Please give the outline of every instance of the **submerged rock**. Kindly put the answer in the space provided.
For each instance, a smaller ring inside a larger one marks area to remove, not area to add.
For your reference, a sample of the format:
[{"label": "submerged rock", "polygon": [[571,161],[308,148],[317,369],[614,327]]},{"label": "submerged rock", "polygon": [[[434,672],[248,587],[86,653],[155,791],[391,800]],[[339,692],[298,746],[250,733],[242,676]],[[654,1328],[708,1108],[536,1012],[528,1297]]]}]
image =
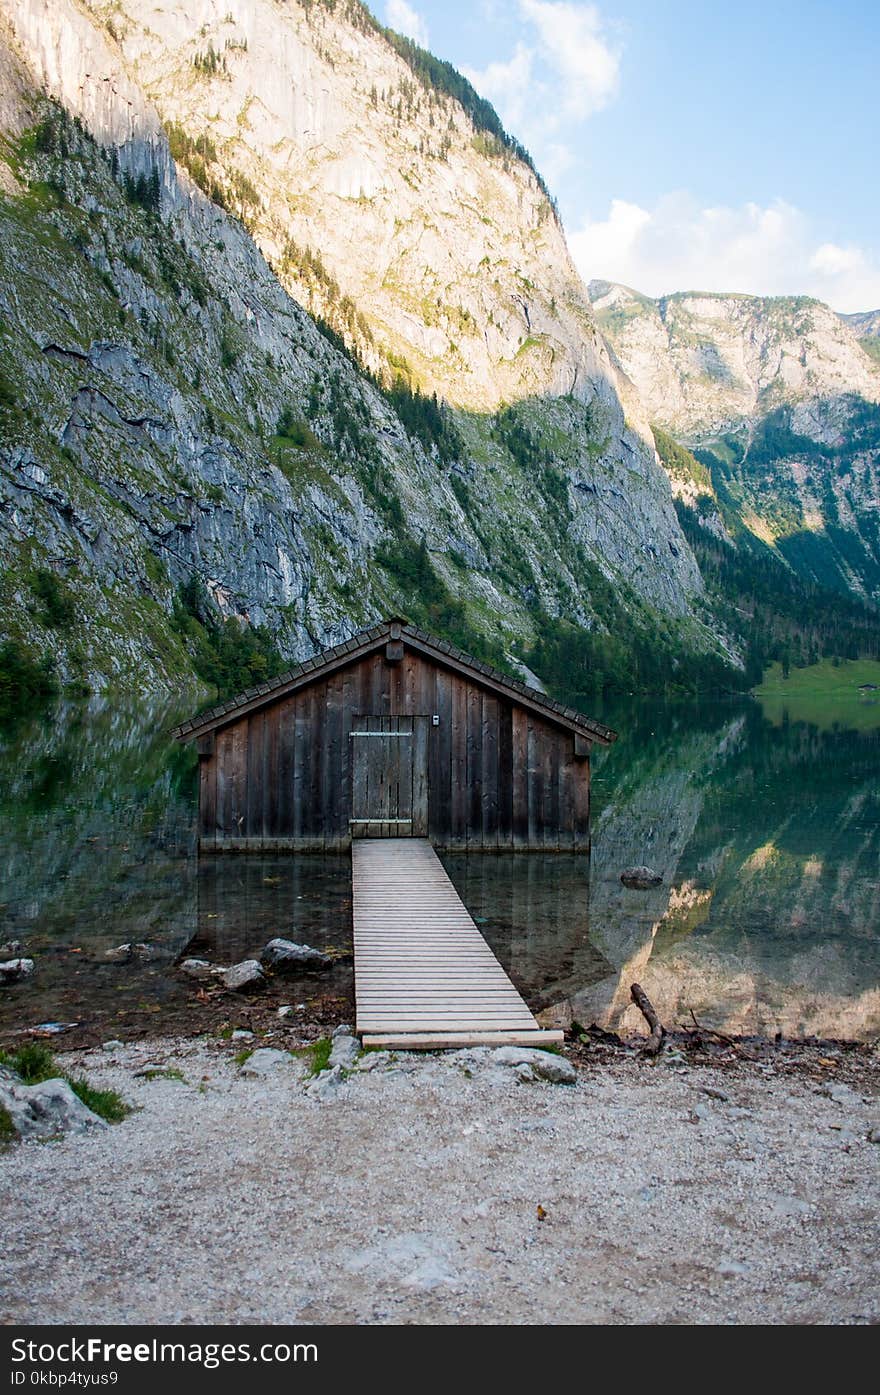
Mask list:
[{"label": "submerged rock", "polygon": [[31,976],[34,972],[34,959],[18,957],[0,963],[0,986],[11,984]]},{"label": "submerged rock", "polygon": [[264,948],[261,955],[262,964],[280,974],[312,971],[332,967],[332,958],[305,944],[298,944],[282,938],[274,938]]},{"label": "submerged rock", "polygon": [[222,976],[222,981],[227,988],[235,992],[258,991],[266,986],[266,977],[258,961],[254,960],[245,960],[225,971]]},{"label": "submerged rock", "polygon": [[662,884],[663,876],[647,866],[636,866],[624,870],[620,875],[620,880],[625,887],[632,889],[645,890],[653,888]]},{"label": "submerged rock", "polygon": [[208,961],[196,958],[188,958],[180,962],[179,969],[189,977],[203,979],[216,975],[222,971]]},{"label": "submerged rock", "polygon": [[22,943],[17,940],[10,940],[0,945],[0,961],[14,958],[20,955],[23,947]]},{"label": "submerged rock", "polygon": [[8,1112],[13,1126],[22,1139],[47,1140],[68,1134],[106,1128],[107,1124],[82,1103],[66,1080],[52,1079],[32,1085],[5,1081],[0,1082],[0,1104]]},{"label": "submerged rock", "polygon": [[155,947],[145,942],[125,942],[105,952],[105,960],[116,963],[127,963],[133,960],[147,960],[157,957],[158,952]]}]

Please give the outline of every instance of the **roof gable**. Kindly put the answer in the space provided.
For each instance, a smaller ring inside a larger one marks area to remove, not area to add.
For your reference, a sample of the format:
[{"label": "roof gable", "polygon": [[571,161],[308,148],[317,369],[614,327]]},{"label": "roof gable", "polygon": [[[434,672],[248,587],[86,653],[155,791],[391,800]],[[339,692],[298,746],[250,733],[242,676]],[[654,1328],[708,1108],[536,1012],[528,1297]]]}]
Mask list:
[{"label": "roof gable", "polygon": [[231,723],[315,682],[377,650],[390,640],[402,640],[404,645],[435,663],[459,673],[481,686],[532,710],[552,723],[593,741],[607,745],[617,739],[615,732],[572,708],[556,702],[535,688],[512,678],[468,655],[456,647],[396,618],[361,631],[350,639],[290,669],[272,680],[247,690],[227,702],[217,705],[174,728],[171,734],[180,741],[190,741]]}]

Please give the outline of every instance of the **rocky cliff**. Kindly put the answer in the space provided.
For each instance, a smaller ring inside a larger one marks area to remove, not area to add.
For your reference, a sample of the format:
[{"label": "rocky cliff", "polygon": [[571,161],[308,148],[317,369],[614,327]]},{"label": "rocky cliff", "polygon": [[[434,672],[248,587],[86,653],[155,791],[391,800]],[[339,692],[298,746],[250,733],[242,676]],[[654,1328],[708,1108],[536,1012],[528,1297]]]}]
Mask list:
[{"label": "rocky cliff", "polygon": [[[880,367],[866,348],[866,325],[851,325],[820,302],[809,299],[682,293],[654,301],[626,287],[593,280],[590,291],[597,320],[643,400],[652,421],[692,448],[710,473],[703,492],[720,493],[743,526],[786,558],[796,572],[810,581],[875,600],[880,598]],[[690,497],[702,487],[684,472],[671,476],[676,492]]]},{"label": "rocky cliff", "polygon": [[0,61],[3,65],[0,224],[0,562],[5,631],[36,655],[50,648],[67,680],[178,683],[203,639],[191,622],[216,628],[225,617],[265,629],[281,657],[299,657],[393,607],[516,664],[545,615],[598,631],[610,622],[607,597],[644,632],[671,619],[684,654],[718,649],[697,614],[703,585],[635,395],[604,346],[541,181],[516,144],[486,128],[487,114],[401,53],[358,3],[202,3],[156,7],[0,0]]},{"label": "rocky cliff", "polygon": [[856,333],[860,340],[880,337],[880,310],[841,315],[841,319]]}]

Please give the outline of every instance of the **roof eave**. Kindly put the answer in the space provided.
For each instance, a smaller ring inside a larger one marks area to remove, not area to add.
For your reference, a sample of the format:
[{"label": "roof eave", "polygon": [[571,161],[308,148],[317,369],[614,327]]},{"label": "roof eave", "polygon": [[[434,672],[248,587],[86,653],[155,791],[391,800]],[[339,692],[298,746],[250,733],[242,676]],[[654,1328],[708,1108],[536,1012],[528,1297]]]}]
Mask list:
[{"label": "roof eave", "polygon": [[274,684],[262,684],[177,726],[170,734],[178,741],[190,742],[285,697],[316,680],[366,656],[386,642],[392,626],[399,626],[404,643],[432,660],[533,711],[544,720],[595,743],[608,746],[617,739],[617,733],[571,708],[557,703],[539,691],[472,658],[444,641],[439,641],[401,619],[394,617],[329,650],[324,656],[312,658],[285,674]]}]

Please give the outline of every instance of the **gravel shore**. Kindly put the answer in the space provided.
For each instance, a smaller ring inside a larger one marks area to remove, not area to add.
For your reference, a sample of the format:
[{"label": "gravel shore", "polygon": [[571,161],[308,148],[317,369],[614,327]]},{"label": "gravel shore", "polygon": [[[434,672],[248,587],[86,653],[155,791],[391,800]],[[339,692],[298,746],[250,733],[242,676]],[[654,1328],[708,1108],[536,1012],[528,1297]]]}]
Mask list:
[{"label": "gravel shore", "polygon": [[[122,1124],[54,1143],[13,1145],[0,1155],[0,1204],[6,1253],[0,1285],[0,1313],[5,1322],[101,1323],[870,1323],[880,1320],[877,1195],[880,1125],[876,1070],[832,1085],[743,1062],[734,1072],[634,1056],[581,1066],[574,1086],[522,1080],[487,1053],[405,1056],[354,1072],[322,1102],[305,1093],[302,1062],[282,1062],[257,1079],[241,1071],[230,1043],[201,1039],[146,1042],[59,1058],[62,1066],[118,1091],[137,1110]],[[185,1078],[137,1075],[149,1065]]]}]

